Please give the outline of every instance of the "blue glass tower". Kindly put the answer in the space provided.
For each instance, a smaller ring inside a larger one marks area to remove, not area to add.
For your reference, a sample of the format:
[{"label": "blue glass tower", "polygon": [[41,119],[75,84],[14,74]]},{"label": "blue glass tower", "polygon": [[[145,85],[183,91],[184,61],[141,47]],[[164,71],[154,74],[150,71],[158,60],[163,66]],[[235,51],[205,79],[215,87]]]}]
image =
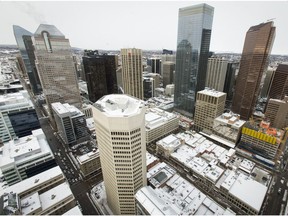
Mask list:
[{"label": "blue glass tower", "polygon": [[175,89],[174,96],[175,110],[187,116],[193,116],[197,91],[205,89],[205,83],[207,66],[209,54],[209,50],[214,9],[213,7],[206,4],[198,4],[200,5],[191,6],[179,9],[178,30],[175,77]]}]

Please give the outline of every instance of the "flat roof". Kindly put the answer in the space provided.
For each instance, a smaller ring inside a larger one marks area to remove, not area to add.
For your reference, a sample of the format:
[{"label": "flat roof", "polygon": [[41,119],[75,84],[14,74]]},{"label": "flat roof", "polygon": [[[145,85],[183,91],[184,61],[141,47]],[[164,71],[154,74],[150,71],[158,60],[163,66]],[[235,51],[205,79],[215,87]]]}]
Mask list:
[{"label": "flat roof", "polygon": [[26,197],[22,199],[21,200],[21,213],[24,215],[31,215],[31,213],[37,209],[42,209],[41,202],[38,191]]},{"label": "flat roof", "polygon": [[239,129],[244,125],[246,121],[238,119],[235,115],[237,114],[229,113],[223,113],[223,114],[215,118],[215,120],[231,126],[233,126],[233,128],[238,129]]},{"label": "flat roof", "polygon": [[[241,200],[247,205],[251,207],[257,211],[258,213],[260,210],[265,197],[268,187],[258,182],[253,180],[245,175],[241,173],[240,173],[236,180],[234,182],[229,191],[229,193]],[[251,193],[248,192],[251,191]]]},{"label": "flat roof", "polygon": [[161,162],[152,167],[147,173],[147,178],[150,183],[151,184],[155,187],[159,187],[165,183],[167,181],[175,174],[176,174],[176,170],[171,167],[164,162]]},{"label": "flat roof", "polygon": [[53,109],[57,114],[61,116],[62,115],[66,115],[64,114],[71,116],[71,117],[76,116],[84,115],[79,109],[74,106],[67,103],[61,104],[63,103],[57,102],[53,103],[51,105]]},{"label": "flat roof", "polygon": [[77,160],[81,163],[84,163],[89,160],[99,157],[99,149],[95,150],[97,151],[92,151],[88,153],[81,155],[82,156],[77,156]]},{"label": "flat roof", "polygon": [[43,211],[58,203],[60,203],[69,197],[74,197],[70,188],[69,184],[66,182],[63,183],[39,195],[41,202]]},{"label": "flat roof", "polygon": [[[148,212],[152,215],[187,215],[191,214],[210,215],[221,215],[228,212],[225,209],[212,199],[208,197],[194,186],[177,174],[168,180],[165,187],[153,189],[149,185],[142,188],[136,193],[135,197]],[[230,214],[236,215],[235,213],[228,210]]]},{"label": "flat roof", "polygon": [[1,105],[0,106],[0,110],[21,109],[19,108],[24,107],[34,107],[34,106],[31,100],[27,91],[28,90],[22,90],[20,91],[15,93],[11,93],[3,95],[0,95],[0,101]]},{"label": "flat roof", "polygon": [[151,154],[147,151],[146,152],[146,165],[148,166],[156,161],[159,161],[159,159],[155,157],[155,156]]},{"label": "flat roof", "polygon": [[78,215],[83,215],[78,205],[72,208],[66,212],[61,215],[69,215],[73,216]]},{"label": "flat roof", "polygon": [[133,115],[140,113],[143,108],[144,110],[144,101],[141,100],[131,96],[123,94],[112,94],[104,96],[95,103],[94,102],[94,107],[100,110],[100,111],[104,111],[107,115],[117,117],[123,117]]},{"label": "flat roof", "polygon": [[168,112],[158,108],[150,108],[146,110],[145,118],[145,122],[146,130],[148,129],[149,130],[160,126],[164,124],[165,124],[171,120],[178,118],[176,115],[170,112]]},{"label": "flat roof", "polygon": [[198,93],[196,94],[200,93],[198,94],[204,94],[210,96],[216,97],[220,97],[226,95],[226,93],[214,90],[214,89],[205,88],[204,90],[196,92]]},{"label": "flat roof", "polygon": [[4,189],[3,188],[3,193],[9,193],[12,191],[15,193],[19,194],[31,189],[33,187],[35,187],[44,183],[55,177],[60,176],[64,179],[64,175],[62,171],[59,166],[57,166],[52,168],[34,176],[21,181],[21,182],[15,184]]},{"label": "flat roof", "polygon": [[44,133],[42,129],[40,128],[41,129],[33,130],[31,135],[12,140],[4,144],[2,148],[2,154],[0,154],[0,168],[6,166],[10,164],[24,162],[22,161],[30,160],[35,157],[40,157],[41,154],[45,154],[49,153],[52,157],[54,157],[47,141]]}]

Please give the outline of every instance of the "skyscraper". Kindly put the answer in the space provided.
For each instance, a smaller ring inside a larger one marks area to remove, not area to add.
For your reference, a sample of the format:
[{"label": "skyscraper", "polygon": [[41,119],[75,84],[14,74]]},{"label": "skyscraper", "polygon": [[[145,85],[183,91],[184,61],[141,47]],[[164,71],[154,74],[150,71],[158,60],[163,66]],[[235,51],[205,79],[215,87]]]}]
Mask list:
[{"label": "skyscraper", "polygon": [[114,94],[118,93],[117,83],[116,70],[115,55],[99,55],[98,52],[87,52],[83,59],[83,64],[87,83],[87,87],[90,101],[95,102],[105,95],[110,94]]},{"label": "skyscraper", "polygon": [[124,93],[136,97],[140,99],[143,99],[143,88],[142,73],[143,69],[142,64],[142,49],[129,48],[127,49],[121,49],[122,67],[122,78],[124,90]]},{"label": "skyscraper", "polygon": [[198,5],[192,6],[179,9],[178,31],[176,61],[175,78],[175,91],[174,96],[175,110],[187,116],[193,116],[196,96],[197,92],[204,89],[205,85],[207,66],[208,59],[212,24],[213,20],[214,8],[206,4],[200,4]]},{"label": "skyscraper", "polygon": [[213,57],[208,59],[207,74],[205,86],[211,88],[216,89],[214,90],[223,92],[224,88],[225,79],[227,70],[228,62],[228,60],[221,58],[213,58]]},{"label": "skyscraper", "polygon": [[283,127],[288,127],[288,96],[285,96],[283,100],[275,99],[269,99],[266,110],[265,115],[266,119],[267,117],[273,127],[280,129],[285,128]]},{"label": "skyscraper", "polygon": [[54,25],[41,24],[36,31],[34,35],[33,41],[35,48],[36,65],[40,79],[41,79],[42,87],[46,100],[51,117],[53,116],[51,104],[55,102],[68,103],[77,107],[77,108],[81,108],[82,106],[76,74],[73,58],[69,41]]},{"label": "skyscraper", "polygon": [[108,204],[115,215],[126,214],[136,214],[135,200],[134,196],[139,189],[146,185],[146,152],[145,129],[145,107],[144,102],[136,98],[121,94],[116,95],[108,95],[103,97],[95,103],[92,108],[94,121],[95,121],[98,144],[102,169]]},{"label": "skyscraper", "polygon": [[268,97],[274,99],[278,99],[283,100],[286,94],[287,97],[288,95],[288,64],[279,64],[274,74],[269,92]]},{"label": "skyscraper", "polygon": [[173,62],[167,61],[163,63],[163,69],[162,73],[163,79],[163,86],[165,89],[166,85],[171,84],[172,84],[174,80],[175,63]]},{"label": "skyscraper", "polygon": [[260,91],[260,84],[264,70],[266,70],[268,65],[268,57],[271,51],[275,36],[275,27],[273,26],[273,22],[267,22],[251,27],[246,34],[246,36],[241,59],[240,64],[239,73],[236,82],[235,90],[233,99],[232,104],[232,112],[240,114],[241,118],[245,120],[248,120],[252,114]]},{"label": "skyscraper", "polygon": [[30,32],[19,26],[15,25],[13,25],[13,29],[15,38],[22,58],[25,66],[25,72],[27,72],[28,78],[30,82],[31,88],[34,94],[37,94],[41,92],[41,86],[37,71],[35,65],[35,57],[33,51],[33,47],[31,37],[34,35]]},{"label": "skyscraper", "polygon": [[224,111],[226,97],[226,93],[213,90],[207,88],[203,90],[198,92],[197,93],[197,97],[194,120],[195,121],[195,125],[197,130],[200,131],[204,130],[207,133],[212,133],[213,127],[213,123],[215,118],[221,115]]},{"label": "skyscraper", "polygon": [[234,91],[236,71],[239,70],[239,62],[228,62],[227,67],[226,75],[225,80],[223,93],[224,91],[227,95],[226,100],[230,102],[231,100],[232,102],[233,94]]}]

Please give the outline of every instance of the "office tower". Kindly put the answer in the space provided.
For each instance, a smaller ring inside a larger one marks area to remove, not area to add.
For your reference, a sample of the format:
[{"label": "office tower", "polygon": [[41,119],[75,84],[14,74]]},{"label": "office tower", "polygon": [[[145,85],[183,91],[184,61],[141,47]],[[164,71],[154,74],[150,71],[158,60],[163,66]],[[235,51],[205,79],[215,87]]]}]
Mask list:
[{"label": "office tower", "polygon": [[117,95],[108,95],[103,97],[94,104],[93,108],[93,116],[95,123],[97,136],[97,140],[100,153],[100,158],[104,182],[107,195],[108,204],[115,215],[126,214],[136,214],[135,200],[134,196],[139,189],[146,185],[146,152],[145,129],[145,107],[144,102],[136,98],[127,95],[119,94]]},{"label": "office tower", "polygon": [[142,70],[143,72],[142,65],[142,49],[129,48],[127,49],[121,49],[122,67],[122,78],[124,90],[124,93],[136,97],[140,99],[143,99],[143,89]]},{"label": "office tower", "polygon": [[144,100],[148,100],[149,98],[154,97],[155,87],[155,80],[151,77],[143,77],[143,86]]},{"label": "office tower", "polygon": [[0,95],[0,138],[2,142],[7,142],[17,137],[19,138],[25,136],[32,134],[32,130],[39,129],[40,127],[39,121],[33,104],[27,91],[23,90],[16,93],[12,93],[5,95]]},{"label": "office tower", "polygon": [[264,82],[262,87],[260,96],[262,97],[266,97],[268,96],[268,92],[271,86],[273,75],[274,77],[275,70],[274,68],[268,67],[268,68],[266,72]]},{"label": "office tower", "polygon": [[16,139],[7,142],[2,146],[2,150],[0,158],[1,162],[0,165],[1,175],[3,175],[8,185],[12,185],[25,179],[29,178],[46,170],[56,166],[56,162],[53,153],[50,148],[45,135],[42,129],[32,130],[31,135],[30,135]]},{"label": "office tower", "polygon": [[123,88],[122,73],[122,67],[120,67],[116,70],[117,84],[119,93],[123,93],[124,92]]},{"label": "office tower", "polygon": [[175,89],[174,96],[175,110],[183,114],[191,117],[194,113],[196,96],[197,92],[204,89],[205,85],[207,66],[208,59],[212,25],[214,10],[214,8],[206,4],[201,4],[192,6],[179,9],[178,31],[176,61],[175,78]]},{"label": "office tower", "polygon": [[287,97],[288,95],[288,64],[279,64],[273,76],[271,86],[269,90],[268,97],[270,98],[283,100],[286,94]]},{"label": "office tower", "polygon": [[117,83],[116,70],[115,55],[99,55],[97,51],[87,51],[83,58],[83,64],[87,83],[87,87],[89,96],[89,100],[94,103],[95,102],[105,95],[110,94],[114,94],[118,93]]},{"label": "office tower", "polygon": [[41,86],[39,78],[36,67],[35,66],[35,56],[33,52],[34,50],[31,38],[33,34],[30,32],[19,26],[15,25],[13,25],[13,29],[15,38],[22,58],[24,62],[25,68],[25,70],[28,76],[30,82],[31,88],[34,94],[39,94],[41,91]]},{"label": "office tower", "polygon": [[75,105],[77,108],[81,108],[82,104],[80,96],[77,78],[70,45],[68,39],[53,25],[41,24],[36,31],[34,35],[33,41],[35,48],[36,65],[41,82],[42,86],[43,92],[45,96],[48,107],[50,117],[52,121],[53,117],[51,104],[55,102],[68,103],[71,105]]},{"label": "office tower", "polygon": [[208,133],[213,131],[213,123],[215,118],[221,115],[224,111],[226,97],[226,93],[220,92],[206,88],[204,90],[200,91],[197,93],[197,97],[195,113],[194,120],[196,128],[199,131],[203,130]]},{"label": "office tower", "polygon": [[162,51],[162,55],[173,55],[173,51],[171,50],[163,49]]},{"label": "office tower", "polygon": [[85,115],[78,109],[74,106],[72,106],[66,103],[64,104],[59,103],[61,102],[55,102],[57,103],[52,103],[52,108],[59,135],[63,140],[66,144],[74,144],[78,141],[83,141],[88,138],[88,129],[86,126],[86,122]]},{"label": "office tower", "polygon": [[221,58],[217,58],[213,57],[208,59],[207,71],[206,80],[205,86],[217,90],[215,91],[219,91],[223,92],[224,88],[225,79],[227,70],[228,62],[228,60]]},{"label": "office tower", "polygon": [[163,79],[163,86],[165,89],[166,85],[174,83],[173,82],[175,67],[175,63],[170,61],[167,61],[163,63],[163,69],[162,73]]},{"label": "office tower", "polygon": [[226,100],[231,101],[232,101],[234,90],[236,75],[236,73],[239,69],[239,62],[228,62],[227,67],[226,75],[225,80],[223,93],[224,91],[227,95]]},{"label": "office tower", "polygon": [[239,73],[236,82],[235,90],[232,103],[232,112],[240,114],[241,118],[247,121],[253,113],[260,90],[260,83],[262,78],[263,72],[267,69],[268,59],[274,41],[275,33],[275,27],[273,26],[273,22],[267,22],[251,27],[246,34],[242,55],[240,63]]},{"label": "office tower", "polygon": [[154,58],[147,59],[147,65],[151,66],[152,72],[153,73],[161,74],[161,59],[159,58],[154,57]]},{"label": "office tower", "polygon": [[288,127],[288,96],[285,96],[285,98],[283,100],[275,99],[270,98],[268,102],[265,114],[265,116],[270,122],[272,126],[273,127],[281,129],[285,127]]}]

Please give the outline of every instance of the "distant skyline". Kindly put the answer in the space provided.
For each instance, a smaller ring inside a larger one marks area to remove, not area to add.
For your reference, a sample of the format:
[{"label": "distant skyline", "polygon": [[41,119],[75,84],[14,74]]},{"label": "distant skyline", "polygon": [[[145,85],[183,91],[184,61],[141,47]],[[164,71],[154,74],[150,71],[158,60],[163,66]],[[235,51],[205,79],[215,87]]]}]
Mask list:
[{"label": "distant skyline", "polygon": [[214,7],[214,15],[210,50],[216,52],[229,52],[242,53],[243,46],[246,33],[251,26],[259,24],[273,18],[274,24],[276,28],[276,35],[273,47],[271,53],[276,54],[288,55],[288,32],[287,28],[288,24],[287,14],[288,8],[288,1],[257,1],[253,2],[247,1],[236,2],[224,1],[104,1],[88,1],[84,2],[74,1],[34,1],[26,2],[0,1],[0,44],[16,44],[13,32],[12,25],[18,25],[33,33],[34,33],[41,23],[55,25],[70,41],[71,46],[86,49],[120,50],[122,48],[128,48],[133,47],[145,50],[156,50],[167,49],[176,50],[177,41],[178,19],[178,12],[179,8],[198,4],[202,3],[206,3]]}]

